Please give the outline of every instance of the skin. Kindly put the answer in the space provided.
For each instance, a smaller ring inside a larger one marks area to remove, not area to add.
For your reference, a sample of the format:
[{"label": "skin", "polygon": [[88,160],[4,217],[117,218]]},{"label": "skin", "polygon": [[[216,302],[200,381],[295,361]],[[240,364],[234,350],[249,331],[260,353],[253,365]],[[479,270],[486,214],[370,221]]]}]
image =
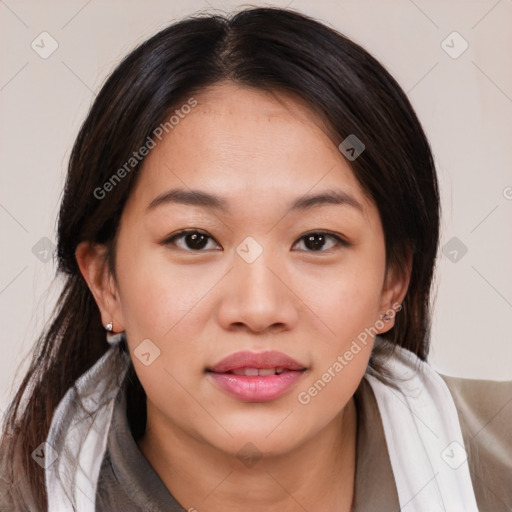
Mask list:
[{"label": "skin", "polygon": [[[362,379],[371,353],[373,339],[305,406],[298,401],[298,393],[307,390],[350,346],[359,333],[372,326],[406,294],[410,272],[400,273],[386,267],[384,235],[378,210],[363,191],[323,124],[305,104],[293,97],[246,88],[225,81],[194,96],[199,104],[149,153],[122,215],[117,241],[116,280],[104,265],[105,247],[84,242],[76,250],[77,261],[99,307],[104,325],[113,320],[115,333],[125,330],[133,364],[147,395],[147,429],[138,446],[182,507],[213,512],[246,509],[257,511],[349,511],[353,497],[356,453],[356,412],[353,395]],[[204,369],[238,350],[280,350],[309,368],[291,390],[274,401],[257,403],[243,402],[227,395],[214,384]],[[162,192],[176,187],[200,189],[224,197],[229,202],[230,213],[185,204],[166,204],[146,212],[149,203]],[[364,211],[345,205],[321,205],[306,211],[289,212],[287,204],[304,194],[340,188],[361,203]],[[198,250],[184,237],[166,245],[162,241],[180,230],[193,228],[208,233],[207,246]],[[263,247],[263,254],[248,264],[235,250],[250,235]],[[147,367],[132,352],[146,338],[160,349],[160,355]],[[345,247],[329,237],[315,249],[302,237],[326,229],[351,242]],[[249,468],[236,455],[249,441],[262,457]],[[382,334],[393,326],[393,318],[377,331]]]}]

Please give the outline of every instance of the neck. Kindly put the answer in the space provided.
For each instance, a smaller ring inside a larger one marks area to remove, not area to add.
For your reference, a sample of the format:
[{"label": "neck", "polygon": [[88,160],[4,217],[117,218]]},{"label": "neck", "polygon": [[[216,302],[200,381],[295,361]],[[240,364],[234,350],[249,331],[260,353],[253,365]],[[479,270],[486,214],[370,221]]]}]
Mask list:
[{"label": "neck", "polygon": [[139,442],[139,447],[175,499],[187,510],[207,510],[211,512],[228,512],[248,509],[258,512],[291,512],[307,510],[321,510],[325,512],[350,512],[352,503],[355,477],[357,426],[356,410],[353,397],[342,411],[320,432],[292,451],[278,456],[264,457],[252,463],[242,464],[239,457],[221,451],[210,445],[190,436],[177,427],[161,421],[151,421],[158,414],[148,400],[148,420],[145,434]]}]

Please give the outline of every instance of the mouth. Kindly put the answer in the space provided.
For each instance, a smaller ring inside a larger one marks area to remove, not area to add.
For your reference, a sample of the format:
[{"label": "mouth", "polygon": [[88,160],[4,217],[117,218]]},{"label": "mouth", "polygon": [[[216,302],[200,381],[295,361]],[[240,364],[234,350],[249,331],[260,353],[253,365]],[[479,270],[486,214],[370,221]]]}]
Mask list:
[{"label": "mouth", "polygon": [[229,356],[206,370],[207,374],[219,389],[232,397],[245,402],[265,402],[277,399],[289,391],[303,375],[307,369],[306,367],[285,354],[274,351],[259,353],[245,351],[236,353]]},{"label": "mouth", "polygon": [[281,367],[277,368],[249,368],[245,367],[225,372],[214,372],[219,373],[231,374],[241,376],[253,377],[260,376],[280,375],[290,371],[295,371],[285,368]]}]

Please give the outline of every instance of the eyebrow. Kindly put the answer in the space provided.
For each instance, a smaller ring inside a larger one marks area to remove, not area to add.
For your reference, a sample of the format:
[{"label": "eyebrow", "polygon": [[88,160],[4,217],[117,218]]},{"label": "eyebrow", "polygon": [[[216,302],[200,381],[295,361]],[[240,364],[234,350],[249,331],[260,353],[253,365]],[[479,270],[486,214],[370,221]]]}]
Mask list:
[{"label": "eyebrow", "polygon": [[[159,195],[151,201],[145,211],[148,212],[163,204],[181,204],[202,207],[228,213],[230,210],[228,200],[200,190],[188,190],[177,188],[166,191]],[[304,211],[316,207],[327,205],[337,205],[348,206],[358,210],[362,213],[365,213],[363,207],[359,201],[345,191],[339,190],[329,190],[316,194],[312,194],[304,196],[298,198],[289,205],[289,211]]]}]

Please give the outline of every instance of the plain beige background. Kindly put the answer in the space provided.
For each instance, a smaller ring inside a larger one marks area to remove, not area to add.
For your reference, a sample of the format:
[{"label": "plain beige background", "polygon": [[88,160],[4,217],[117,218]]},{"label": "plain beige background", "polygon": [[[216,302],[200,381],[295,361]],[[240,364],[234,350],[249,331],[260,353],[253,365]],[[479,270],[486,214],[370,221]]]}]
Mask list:
[{"label": "plain beige background", "polygon": [[[442,196],[443,217],[441,246],[437,273],[431,363],[440,372],[461,377],[503,380],[512,378],[512,345],[510,341],[512,310],[512,243],[510,233],[512,206],[511,144],[512,136],[512,74],[510,64],[512,6],[510,0],[433,2],[416,0],[372,1],[289,0],[270,4],[296,9],[319,19],[362,44],[388,68],[407,93],[429,137],[437,163]],[[77,131],[104,79],[120,59],[137,44],[175,20],[201,10],[231,10],[243,4],[235,2],[199,1],[45,1],[1,0],[0,5],[0,103],[1,107],[0,158],[1,163],[0,216],[1,243],[0,294],[1,313],[0,409],[4,409],[15,385],[19,384],[27,362],[20,365],[50,315],[60,287],[59,279],[50,287],[56,268],[51,251],[56,239],[55,226],[68,157]],[[59,47],[45,59],[40,54],[52,50],[51,44]],[[253,1],[252,5],[271,5]]]}]

